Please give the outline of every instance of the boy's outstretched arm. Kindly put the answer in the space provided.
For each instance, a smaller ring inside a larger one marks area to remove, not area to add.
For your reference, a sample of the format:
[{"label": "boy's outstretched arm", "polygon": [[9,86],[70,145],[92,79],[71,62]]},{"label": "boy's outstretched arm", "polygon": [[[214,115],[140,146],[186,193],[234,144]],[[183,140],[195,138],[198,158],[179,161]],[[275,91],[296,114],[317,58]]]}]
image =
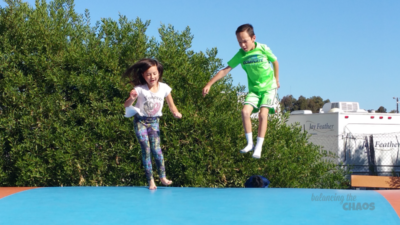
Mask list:
[{"label": "boy's outstretched arm", "polygon": [[279,64],[277,60],[273,62],[272,62],[274,70],[274,75],[276,80],[277,88],[280,88],[279,77]]},{"label": "boy's outstretched arm", "polygon": [[207,84],[203,89],[203,96],[204,98],[206,94],[207,95],[212,85],[219,80],[228,74],[232,69],[230,66],[228,66],[218,72]]},{"label": "boy's outstretched arm", "polygon": [[169,94],[166,98],[166,100],[170,109],[170,110],[174,117],[179,119],[182,118],[182,114],[180,113],[175,105],[171,94]]}]

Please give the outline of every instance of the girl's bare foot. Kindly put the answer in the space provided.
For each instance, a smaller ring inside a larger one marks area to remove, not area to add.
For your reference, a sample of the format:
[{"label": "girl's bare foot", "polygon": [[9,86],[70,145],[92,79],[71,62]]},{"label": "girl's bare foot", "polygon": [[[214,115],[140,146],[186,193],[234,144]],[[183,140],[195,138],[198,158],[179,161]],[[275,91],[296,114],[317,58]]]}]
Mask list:
[{"label": "girl's bare foot", "polygon": [[172,181],[167,179],[168,178],[160,178],[161,183],[165,186],[168,186],[172,184],[173,182]]},{"label": "girl's bare foot", "polygon": [[149,190],[153,190],[157,189],[157,186],[156,186],[153,178],[151,181],[150,179],[149,186]]}]

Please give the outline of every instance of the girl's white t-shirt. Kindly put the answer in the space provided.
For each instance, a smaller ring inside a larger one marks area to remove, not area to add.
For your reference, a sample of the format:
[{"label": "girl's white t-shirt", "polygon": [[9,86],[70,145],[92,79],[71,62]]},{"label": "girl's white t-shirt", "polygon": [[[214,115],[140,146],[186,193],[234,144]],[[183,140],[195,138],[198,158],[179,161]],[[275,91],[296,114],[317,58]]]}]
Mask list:
[{"label": "girl's white t-shirt", "polygon": [[159,88],[157,93],[154,93],[150,91],[147,84],[138,86],[135,87],[136,93],[137,91],[138,97],[135,106],[135,108],[137,112],[140,116],[153,117],[158,117],[162,116],[162,109],[164,101],[164,97],[165,99],[170,93],[172,89],[166,84],[161,82],[159,82]]}]

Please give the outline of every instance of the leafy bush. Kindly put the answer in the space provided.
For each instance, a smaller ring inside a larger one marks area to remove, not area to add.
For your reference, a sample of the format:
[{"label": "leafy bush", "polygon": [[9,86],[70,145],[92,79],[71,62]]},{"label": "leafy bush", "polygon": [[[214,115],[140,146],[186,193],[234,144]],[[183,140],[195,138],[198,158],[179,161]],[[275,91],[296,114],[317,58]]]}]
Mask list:
[{"label": "leafy bush", "polygon": [[208,50],[204,53],[190,50],[193,37],[188,28],[181,32],[175,31],[173,27],[162,25],[159,29],[161,42],[146,36],[146,30],[150,22],[138,19],[131,21],[121,15],[118,22],[111,19],[103,19],[91,28],[89,11],[82,15],[75,13],[72,0],[56,0],[48,4],[44,1],[37,1],[35,9],[19,0],[9,1],[7,7],[0,9],[0,143],[0,186],[118,185],[146,185],[146,180],[141,162],[141,151],[133,130],[132,119],[123,118],[123,104],[131,88],[126,81],[121,80],[121,74],[136,61],[145,57],[157,58],[165,67],[164,81],[173,88],[173,97],[184,118],[176,121],[165,106],[161,123],[161,146],[165,156],[167,175],[178,186],[213,187],[241,187],[249,176],[259,174],[267,176],[272,182],[272,187],[309,187],[338,188],[345,187],[344,171],[337,169],[336,165],[323,160],[324,155],[317,146],[307,143],[307,135],[298,128],[285,125],[286,116],[271,117],[261,160],[253,160],[250,154],[240,154],[239,150],[246,144],[240,114],[241,106],[236,93],[244,91],[243,87],[233,86],[231,76],[216,83],[206,98],[201,97],[201,89],[222,66],[221,60],[217,58],[217,49]]}]

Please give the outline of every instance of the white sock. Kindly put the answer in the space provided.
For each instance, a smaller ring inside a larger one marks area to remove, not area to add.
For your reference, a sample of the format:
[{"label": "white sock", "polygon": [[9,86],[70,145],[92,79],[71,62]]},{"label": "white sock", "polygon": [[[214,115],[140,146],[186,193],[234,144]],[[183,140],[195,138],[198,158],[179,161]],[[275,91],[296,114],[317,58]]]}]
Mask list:
[{"label": "white sock", "polygon": [[261,157],[262,147],[264,139],[264,138],[257,137],[257,142],[255,147],[254,150],[253,158],[259,158]]},{"label": "white sock", "polygon": [[253,141],[252,132],[248,133],[245,133],[246,139],[247,139],[247,143],[248,143],[246,147],[239,152],[246,153],[253,150],[254,144],[253,146]]}]

